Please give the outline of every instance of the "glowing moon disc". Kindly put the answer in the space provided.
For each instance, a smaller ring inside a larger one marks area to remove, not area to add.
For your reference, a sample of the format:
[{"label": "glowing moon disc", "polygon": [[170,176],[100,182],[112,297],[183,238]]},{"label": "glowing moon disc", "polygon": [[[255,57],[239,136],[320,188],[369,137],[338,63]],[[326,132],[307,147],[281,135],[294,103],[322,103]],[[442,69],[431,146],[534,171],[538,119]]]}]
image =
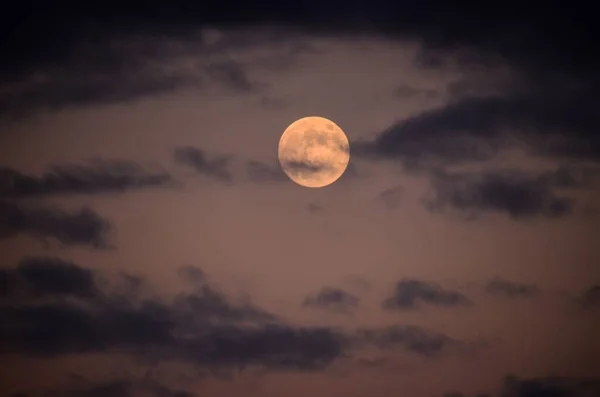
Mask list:
[{"label": "glowing moon disc", "polygon": [[348,165],[350,157],[349,142],[345,134],[340,127],[330,120],[322,117],[311,116],[299,119],[287,127],[280,139],[278,149],[278,156],[282,169],[291,180],[302,186],[313,188],[320,188],[331,184],[341,177]]}]

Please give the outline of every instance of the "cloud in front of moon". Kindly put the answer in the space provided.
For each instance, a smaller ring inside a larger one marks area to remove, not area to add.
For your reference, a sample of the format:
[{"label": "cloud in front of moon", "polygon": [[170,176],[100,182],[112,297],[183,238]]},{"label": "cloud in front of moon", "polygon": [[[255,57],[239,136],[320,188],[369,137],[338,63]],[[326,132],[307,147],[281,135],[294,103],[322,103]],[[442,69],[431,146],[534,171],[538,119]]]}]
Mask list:
[{"label": "cloud in front of moon", "polygon": [[282,169],[291,180],[302,186],[316,188],[328,186],[340,178],[347,168],[350,157],[349,141],[341,128],[332,121],[323,117],[311,116],[299,119],[286,128],[280,139],[278,149],[278,156]]}]

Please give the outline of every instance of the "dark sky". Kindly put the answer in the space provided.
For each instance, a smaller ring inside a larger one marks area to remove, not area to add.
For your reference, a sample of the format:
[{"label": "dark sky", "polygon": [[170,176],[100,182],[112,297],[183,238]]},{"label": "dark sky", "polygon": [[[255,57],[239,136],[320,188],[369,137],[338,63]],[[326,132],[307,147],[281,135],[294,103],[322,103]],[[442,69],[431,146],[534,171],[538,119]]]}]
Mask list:
[{"label": "dark sky", "polygon": [[[598,20],[593,7],[566,2],[537,6],[523,2],[314,1],[294,2],[170,1],[131,6],[119,1],[63,5],[19,1],[0,15],[0,397],[203,397],[243,395],[251,397],[391,397],[600,397],[600,136]],[[323,189],[305,189],[288,180],[277,162],[278,137],[293,120],[313,115],[330,118],[344,130],[350,141],[351,164],[340,180]]]}]

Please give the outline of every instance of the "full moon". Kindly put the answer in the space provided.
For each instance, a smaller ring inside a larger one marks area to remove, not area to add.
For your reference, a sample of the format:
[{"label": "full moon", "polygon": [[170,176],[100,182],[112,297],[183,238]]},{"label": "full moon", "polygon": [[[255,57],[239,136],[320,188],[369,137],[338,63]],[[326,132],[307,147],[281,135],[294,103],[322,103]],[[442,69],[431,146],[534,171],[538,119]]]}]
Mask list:
[{"label": "full moon", "polygon": [[327,186],[338,180],[345,171],[348,165],[350,157],[349,142],[343,130],[332,121],[322,117],[311,116],[297,120],[287,127],[280,138],[278,149],[278,156],[282,169],[291,180],[302,186],[313,188],[319,188]]}]

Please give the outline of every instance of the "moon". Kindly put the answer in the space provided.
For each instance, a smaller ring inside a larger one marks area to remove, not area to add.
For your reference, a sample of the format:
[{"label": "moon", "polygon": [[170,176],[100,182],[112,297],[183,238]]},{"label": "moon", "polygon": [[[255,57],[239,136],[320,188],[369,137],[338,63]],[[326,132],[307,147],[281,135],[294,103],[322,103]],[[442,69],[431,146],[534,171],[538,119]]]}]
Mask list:
[{"label": "moon", "polygon": [[283,170],[292,181],[302,186],[312,188],[320,188],[330,185],[340,178],[347,168],[350,158],[350,147],[348,139],[342,129],[332,121],[326,118],[314,116],[300,118],[288,126],[281,136],[278,147],[278,159]]}]

